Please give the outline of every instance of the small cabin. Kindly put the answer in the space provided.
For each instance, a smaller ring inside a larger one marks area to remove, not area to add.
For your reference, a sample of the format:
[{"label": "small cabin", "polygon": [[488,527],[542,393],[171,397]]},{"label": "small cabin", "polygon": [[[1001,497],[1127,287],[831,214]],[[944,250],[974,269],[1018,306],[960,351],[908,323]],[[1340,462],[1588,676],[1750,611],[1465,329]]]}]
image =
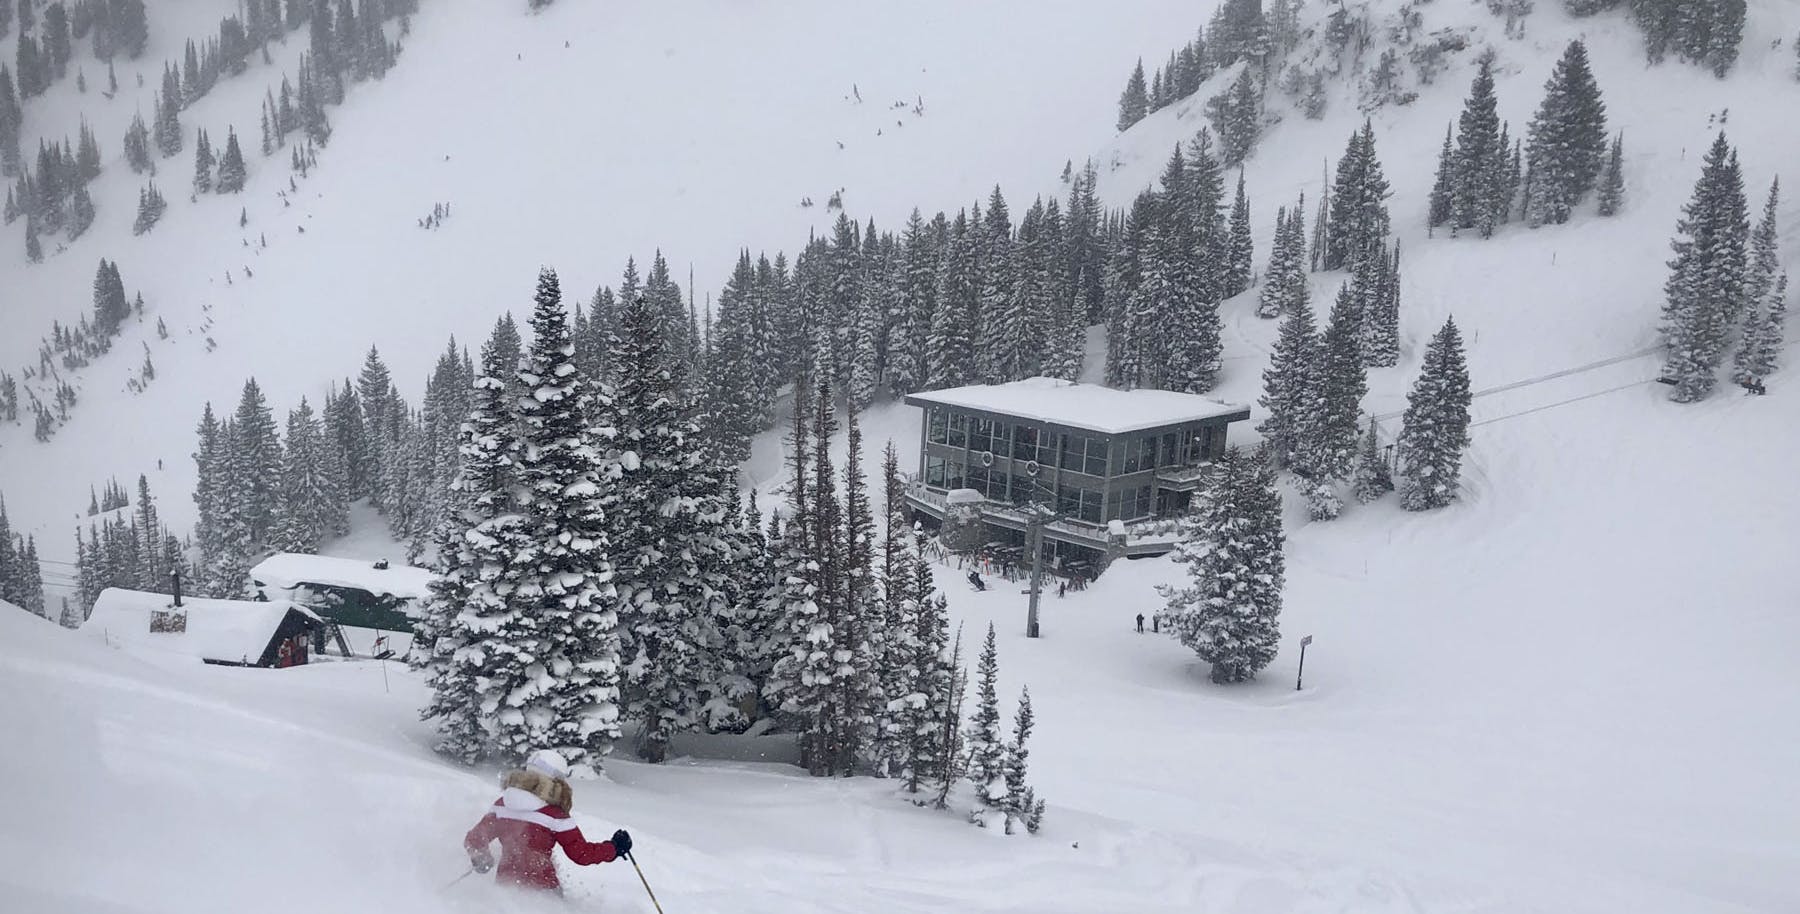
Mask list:
[{"label": "small cabin", "polygon": [[288,599],[307,607],[336,625],[387,632],[412,633],[414,619],[420,615],[429,596],[432,573],[424,569],[375,561],[278,552],[251,568],[250,576],[260,595],[268,599]]},{"label": "small cabin", "polygon": [[180,600],[165,594],[110,588],[101,592],[80,631],[107,644],[132,649],[149,649],[191,656],[214,665],[274,668],[303,665],[311,660],[311,644],[324,630],[324,621],[310,610],[289,601],[252,601],[185,598]]}]

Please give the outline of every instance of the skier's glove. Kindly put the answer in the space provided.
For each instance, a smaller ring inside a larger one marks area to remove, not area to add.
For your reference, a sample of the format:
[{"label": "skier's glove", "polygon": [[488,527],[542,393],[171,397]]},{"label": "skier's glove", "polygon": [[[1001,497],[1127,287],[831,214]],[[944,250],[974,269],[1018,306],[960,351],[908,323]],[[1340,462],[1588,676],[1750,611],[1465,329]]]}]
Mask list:
[{"label": "skier's glove", "polygon": [[484,874],[493,869],[495,861],[491,853],[485,849],[470,853],[471,868],[477,873]]},{"label": "skier's glove", "polygon": [[629,854],[633,845],[632,838],[626,830],[620,828],[612,836],[611,841],[618,856],[625,856]]}]

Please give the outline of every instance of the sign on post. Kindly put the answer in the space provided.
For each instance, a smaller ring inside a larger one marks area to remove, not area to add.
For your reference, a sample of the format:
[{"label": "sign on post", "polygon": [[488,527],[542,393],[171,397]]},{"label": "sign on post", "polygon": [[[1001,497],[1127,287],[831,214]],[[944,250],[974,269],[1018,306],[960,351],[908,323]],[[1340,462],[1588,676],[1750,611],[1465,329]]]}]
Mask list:
[{"label": "sign on post", "polygon": [[1301,690],[1302,686],[1305,656],[1306,649],[1313,641],[1313,635],[1307,635],[1302,638],[1300,642],[1301,651],[1297,673],[1296,682],[1296,691]]}]

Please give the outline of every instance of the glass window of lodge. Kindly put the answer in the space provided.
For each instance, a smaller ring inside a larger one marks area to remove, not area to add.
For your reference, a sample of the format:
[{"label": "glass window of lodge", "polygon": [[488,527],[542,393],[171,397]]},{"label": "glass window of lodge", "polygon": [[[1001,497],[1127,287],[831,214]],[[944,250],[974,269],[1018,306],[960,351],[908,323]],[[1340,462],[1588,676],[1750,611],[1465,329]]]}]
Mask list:
[{"label": "glass window of lodge", "polygon": [[1102,477],[1107,476],[1108,440],[1104,438],[1072,434],[1065,438],[1061,465],[1064,469],[1093,476]]},{"label": "glass window of lodge", "polygon": [[989,418],[970,418],[969,427],[969,446],[971,450],[982,452],[992,452],[1003,457],[1007,452],[1007,426]]},{"label": "glass window of lodge", "polygon": [[968,416],[962,413],[950,413],[947,418],[947,434],[945,443],[954,447],[966,447]]},{"label": "glass window of lodge", "polygon": [[941,444],[947,443],[947,429],[946,414],[943,408],[935,408],[929,409],[927,428],[927,440],[932,443]]}]

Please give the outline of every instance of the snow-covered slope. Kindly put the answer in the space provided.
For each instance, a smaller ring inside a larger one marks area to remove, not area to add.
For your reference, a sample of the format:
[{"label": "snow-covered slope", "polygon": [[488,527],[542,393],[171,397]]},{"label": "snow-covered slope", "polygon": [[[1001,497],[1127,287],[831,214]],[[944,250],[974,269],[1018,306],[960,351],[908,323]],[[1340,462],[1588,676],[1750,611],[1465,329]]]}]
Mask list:
[{"label": "snow-covered slope", "polygon": [[[1092,6],[1079,0],[971,5],[950,0],[872,7],[825,2],[668,4],[644,0],[625,3],[560,3],[529,17],[520,3],[432,3],[414,18],[399,64],[382,82],[355,86],[345,106],[331,110],[335,133],[314,174],[283,202],[290,175],[285,150],[269,161],[254,155],[245,193],[187,202],[192,150],[161,163],[169,212],[149,236],[129,235],[139,179],[124,166],[119,139],[131,114],[116,100],[100,130],[107,169],[95,194],[101,218],[88,235],[39,266],[23,260],[23,221],[0,229],[0,287],[8,332],[0,337],[0,366],[17,374],[56,319],[71,324],[89,308],[96,262],[116,259],[128,289],[142,288],[150,310],[85,377],[75,416],[48,447],[34,445],[29,426],[0,429],[8,503],[16,522],[62,550],[92,481],[147,472],[173,527],[191,522],[192,432],[203,400],[233,404],[244,378],[255,374],[279,414],[307,394],[317,406],[327,380],[355,373],[369,344],[378,344],[411,399],[449,334],[477,344],[501,310],[528,304],[537,267],[555,265],[572,297],[617,281],[628,255],[645,264],[659,246],[684,284],[691,264],[702,298],[723,281],[741,247],[794,252],[811,230],[828,225],[827,198],[840,187],[851,213],[896,228],[912,206],[956,207],[984,197],[997,181],[1015,192],[1051,187],[1067,157],[1082,158],[1110,135],[1119,75],[1200,14],[1173,0],[1137,3],[1107,12],[1098,31]],[[188,131],[204,125],[218,141],[231,121],[254,147],[258,105],[280,70],[256,65],[182,115]],[[39,118],[43,108],[101,101],[72,91],[29,104],[26,131],[73,132],[77,114]],[[162,55],[178,52],[181,37],[157,23],[143,66],[153,91]],[[158,375],[144,395],[127,395],[124,383],[142,361],[141,341],[149,341]],[[437,231],[420,230],[416,221],[447,201],[453,214]],[[192,14],[192,34],[215,28],[220,3]],[[281,52],[294,57],[306,44],[302,31]],[[156,317],[165,317],[172,339],[155,339]]]},{"label": "snow-covered slope", "polygon": [[[1039,719],[1032,773],[1052,807],[1046,835],[1007,842],[895,800],[880,782],[815,782],[785,768],[713,763],[612,766],[613,783],[580,788],[584,826],[632,826],[665,908],[676,911],[1173,911],[1768,912],[1797,910],[1800,749],[1788,731],[1800,708],[1786,647],[1800,638],[1791,562],[1800,498],[1787,465],[1800,445],[1800,405],[1784,372],[1761,399],[1726,389],[1698,407],[1668,404],[1647,356],[1478,397],[1461,503],[1425,516],[1378,504],[1310,525],[1291,507],[1285,650],[1255,686],[1221,690],[1179,646],[1129,627],[1183,571],[1164,559],[1119,565],[1087,592],[1048,604],[1042,641],[1022,639],[1023,597],[943,580],[969,642],[988,618],[1000,622],[1003,695],[1029,681]],[[0,306],[32,326],[81,312],[94,259],[112,256],[174,329],[148,394],[110,395],[136,360],[138,326],[88,377],[76,418],[48,447],[0,430],[0,484],[15,515],[59,544],[92,479],[153,467],[167,516],[181,524],[195,410],[256,372],[280,407],[355,367],[367,342],[381,343],[402,383],[421,376],[449,330],[468,336],[527,294],[533,267],[553,262],[575,291],[615,278],[622,257],[661,245],[712,288],[740,244],[791,247],[823,213],[795,205],[843,186],[852,212],[894,226],[911,206],[956,207],[1001,181],[1010,200],[1053,189],[1063,158],[1096,154],[1109,202],[1125,203],[1201,123],[1196,98],[1109,140],[1114,98],[1133,57],[1159,58],[1210,11],[1181,4],[939,3],[872,9],[831,4],[584,4],[565,1],[533,19],[494,3],[422,13],[398,69],[335,113],[338,136],[290,209],[272,197],[286,170],[261,167],[242,203],[271,244],[229,288],[221,273],[242,266],[234,201],[177,202],[151,237],[125,241],[107,192],[97,233],[37,268],[16,260],[19,227],[0,228]],[[0,608],[0,695],[0,730],[24,749],[0,753],[0,774],[23,798],[0,828],[0,890],[43,911],[316,910],[302,873],[327,873],[318,890],[397,913],[519,909],[468,884],[441,893],[460,865],[455,837],[489,793],[489,780],[439,765],[414,717],[420,686],[401,671],[340,664],[278,673],[151,666]],[[1791,46],[1800,7],[1756,0],[1739,70],[1723,82],[1680,64],[1649,68],[1620,16],[1571,21],[1545,1],[1513,42],[1479,4],[1420,4],[1427,29],[1470,26],[1499,48],[1501,113],[1520,131],[1565,40],[1585,34],[1613,127],[1626,131],[1628,216],[1473,240],[1425,239],[1422,216],[1441,133],[1467,88],[1472,51],[1409,106],[1373,114],[1405,260],[1402,367],[1373,373],[1369,412],[1399,408],[1424,338],[1452,312],[1464,329],[1478,391],[1642,351],[1651,342],[1668,239],[1714,123],[1726,107],[1754,200],[1800,147]],[[1247,167],[1262,264],[1274,206],[1320,190],[1319,172],[1361,118],[1341,85],[1321,123],[1287,111]],[[1222,396],[1252,402],[1274,327],[1231,301]],[[573,893],[614,910],[650,910],[627,871],[582,870]],[[864,417],[872,463],[888,437],[913,454],[917,415],[887,404]],[[261,85],[216,91],[209,126],[247,117]],[[780,476],[775,434],[760,439],[749,474],[767,492]],[[890,129],[886,104],[921,95],[927,114]],[[1297,636],[1311,633],[1306,691],[1292,692]],[[1786,204],[1784,262],[1794,267],[1800,208]],[[434,233],[413,222],[446,199],[456,214]],[[0,338],[0,364],[14,366],[36,343]],[[201,353],[204,305],[221,348]]]}]

